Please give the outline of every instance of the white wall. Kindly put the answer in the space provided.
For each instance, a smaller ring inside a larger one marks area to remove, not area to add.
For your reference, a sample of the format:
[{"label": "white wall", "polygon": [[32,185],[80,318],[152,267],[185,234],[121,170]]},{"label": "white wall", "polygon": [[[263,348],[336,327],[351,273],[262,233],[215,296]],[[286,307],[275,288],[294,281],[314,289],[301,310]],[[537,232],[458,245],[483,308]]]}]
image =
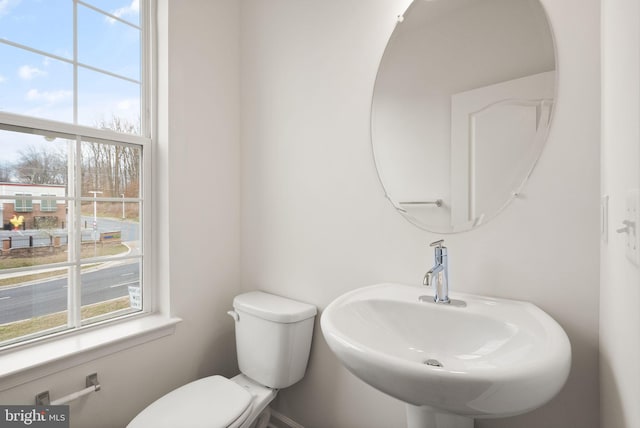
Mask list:
[{"label": "white wall", "polygon": [[[235,0],[194,0],[175,2],[160,0],[165,18],[168,6],[168,22],[163,22],[161,58],[162,66],[160,90],[164,107],[161,112],[161,138],[159,180],[164,186],[159,196],[158,217],[163,224],[156,237],[166,250],[161,259],[163,272],[170,276],[171,294],[160,296],[166,302],[170,297],[172,313],[184,320],[177,328],[176,334],[0,393],[0,404],[32,404],[36,393],[49,389],[55,398],[79,389],[88,373],[97,372],[103,390],[71,404],[71,426],[75,428],[103,428],[123,427],[146,405],[170,390],[193,379],[216,373],[232,375],[236,370],[232,319],[225,314],[239,288],[239,107],[238,103],[239,73],[238,31],[239,27],[239,7]],[[193,211],[193,200],[198,200],[202,213]]]},{"label": "white wall", "polygon": [[603,82],[602,177],[602,195],[609,195],[609,242],[602,245],[601,271],[600,314],[601,426],[608,428],[634,428],[640,426],[640,408],[637,403],[640,392],[640,314],[637,307],[640,300],[640,270],[625,258],[625,235],[615,233],[615,229],[620,228],[625,217],[625,200],[627,190],[640,187],[640,152],[639,148],[640,134],[639,118],[640,114],[640,5],[635,0],[603,0],[602,5],[602,66]]},{"label": "white wall", "polygon": [[[318,1],[282,0],[246,0],[242,2],[242,256],[242,288],[258,288],[316,304],[321,309],[340,294],[357,287],[385,281],[419,284],[433,256],[426,243],[441,237],[415,229],[397,214],[384,198],[374,170],[369,139],[369,106],[377,65],[398,14],[407,6],[409,0],[332,0]],[[477,422],[480,428],[598,427],[598,294],[599,272],[598,198],[599,180],[599,0],[544,0],[557,39],[559,78],[557,111],[547,146],[522,198],[497,218],[477,231],[446,237],[450,256],[452,289],[529,300],[539,305],[562,324],[572,341],[573,366],[566,388],[550,404],[529,414],[511,419]],[[402,427],[405,419],[403,405],[363,384],[341,367],[316,329],[307,378],[279,395],[275,407],[308,428]],[[428,332],[431,326],[415,326]]]},{"label": "white wall", "polygon": [[[172,144],[161,151],[161,179],[169,189],[162,196],[159,216],[167,223],[160,239],[170,250],[162,258],[171,280],[171,294],[162,296],[184,320],[176,334],[0,393],[2,404],[31,403],[35,393],[47,389],[64,394],[74,390],[87,373],[98,371],[103,390],[71,405],[73,428],[122,426],[147,403],[184,382],[213,373],[234,374],[233,321],[224,314],[237,290],[242,263],[242,289],[259,288],[316,304],[322,309],[340,293],[384,280],[418,284],[433,257],[426,243],[439,237],[418,230],[401,218],[382,196],[371,157],[368,132],[370,98],[377,65],[398,14],[407,6],[409,0],[328,0],[316,2],[295,0],[193,0],[177,2],[160,1],[169,10],[167,67],[162,92],[169,106],[163,113],[163,134]],[[598,54],[599,0],[544,0],[558,39],[560,79],[557,112],[548,145],[526,191],[526,195],[494,221],[473,232],[448,237],[453,289],[534,301],[563,324],[572,341],[574,362],[567,386],[552,403],[531,414],[509,420],[480,422],[478,427],[596,427],[598,419],[597,333],[598,315],[599,58]],[[302,383],[281,392],[275,407],[310,428],[397,427],[404,423],[403,405],[361,383],[340,366],[316,328],[309,370]],[[202,193],[205,215],[189,217],[183,208]],[[240,59],[236,36],[240,24],[242,39]],[[237,91],[241,76],[241,127]],[[194,235],[181,232],[198,227]],[[195,239],[205,233],[211,240]],[[239,128],[243,147],[239,154]]]}]

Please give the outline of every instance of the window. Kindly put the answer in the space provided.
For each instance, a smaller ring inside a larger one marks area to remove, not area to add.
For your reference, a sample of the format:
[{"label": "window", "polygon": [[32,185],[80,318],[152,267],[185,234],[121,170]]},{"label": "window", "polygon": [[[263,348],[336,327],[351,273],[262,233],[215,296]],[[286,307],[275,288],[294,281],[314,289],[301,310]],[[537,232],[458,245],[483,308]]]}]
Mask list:
[{"label": "window", "polygon": [[144,190],[148,185],[152,144],[150,120],[151,115],[150,0],[24,0],[0,2],[0,198],[4,226],[0,236],[0,349],[56,333],[67,332],[150,311],[148,287],[143,281],[149,268],[149,249],[144,240],[148,235],[150,199]]},{"label": "window", "polygon": [[40,201],[40,211],[44,213],[55,212],[57,211],[57,203],[55,199],[50,199],[56,197],[56,195],[52,194],[41,194],[42,198]]},{"label": "window", "polygon": [[15,212],[19,213],[28,212],[33,212],[33,202],[31,197],[32,195],[28,193],[16,193],[16,198],[14,202],[14,208]]}]

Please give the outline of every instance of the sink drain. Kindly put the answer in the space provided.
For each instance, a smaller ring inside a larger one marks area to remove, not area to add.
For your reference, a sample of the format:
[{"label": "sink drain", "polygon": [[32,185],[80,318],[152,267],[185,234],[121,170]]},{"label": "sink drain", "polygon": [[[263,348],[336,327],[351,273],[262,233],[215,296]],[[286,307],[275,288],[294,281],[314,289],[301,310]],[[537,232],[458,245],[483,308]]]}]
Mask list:
[{"label": "sink drain", "polygon": [[424,364],[431,366],[438,367],[443,367],[442,363],[441,363],[437,360],[433,359],[429,359],[425,361]]}]

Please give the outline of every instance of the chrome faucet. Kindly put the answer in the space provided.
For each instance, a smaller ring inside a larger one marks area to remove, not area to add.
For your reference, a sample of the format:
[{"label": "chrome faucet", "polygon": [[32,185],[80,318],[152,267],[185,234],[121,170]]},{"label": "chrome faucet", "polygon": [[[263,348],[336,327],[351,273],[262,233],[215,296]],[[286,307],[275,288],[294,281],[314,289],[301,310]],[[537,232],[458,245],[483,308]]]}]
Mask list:
[{"label": "chrome faucet", "polygon": [[434,290],[434,303],[450,303],[450,300],[448,296],[448,265],[447,248],[443,246],[444,240],[440,240],[431,243],[430,246],[434,248],[435,253],[434,257],[435,261],[435,265],[425,274],[423,281],[423,285],[428,286],[433,284]]}]

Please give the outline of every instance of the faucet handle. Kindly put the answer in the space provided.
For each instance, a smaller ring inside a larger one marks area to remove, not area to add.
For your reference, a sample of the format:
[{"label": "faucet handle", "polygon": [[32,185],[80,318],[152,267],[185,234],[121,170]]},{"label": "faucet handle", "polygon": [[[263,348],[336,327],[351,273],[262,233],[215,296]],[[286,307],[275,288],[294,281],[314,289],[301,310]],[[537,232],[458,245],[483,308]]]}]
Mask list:
[{"label": "faucet handle", "polygon": [[440,239],[442,240],[435,241],[431,243],[430,242],[430,247],[434,247],[443,248],[444,239]]}]

